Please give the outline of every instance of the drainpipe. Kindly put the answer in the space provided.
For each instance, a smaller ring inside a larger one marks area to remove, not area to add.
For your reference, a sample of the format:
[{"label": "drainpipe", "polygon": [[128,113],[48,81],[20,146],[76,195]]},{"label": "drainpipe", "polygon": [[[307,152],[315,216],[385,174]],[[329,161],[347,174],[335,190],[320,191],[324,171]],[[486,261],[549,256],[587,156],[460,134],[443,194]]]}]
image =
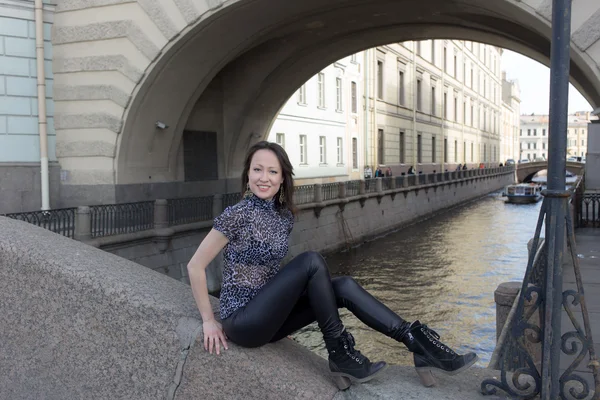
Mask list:
[{"label": "drainpipe", "polygon": [[416,116],[417,110],[417,84],[416,51],[416,42],[417,41],[413,40],[412,45],[412,84],[413,106],[412,125],[413,131],[412,140],[413,144],[412,149],[412,165],[416,175],[418,174],[417,167],[417,120]]},{"label": "drainpipe", "polygon": [[46,90],[44,60],[44,43],[43,20],[43,0],[35,0],[35,29],[36,51],[37,81],[38,124],[40,148],[41,188],[41,210],[50,210],[49,197],[49,178],[48,155],[47,125],[46,110]]}]

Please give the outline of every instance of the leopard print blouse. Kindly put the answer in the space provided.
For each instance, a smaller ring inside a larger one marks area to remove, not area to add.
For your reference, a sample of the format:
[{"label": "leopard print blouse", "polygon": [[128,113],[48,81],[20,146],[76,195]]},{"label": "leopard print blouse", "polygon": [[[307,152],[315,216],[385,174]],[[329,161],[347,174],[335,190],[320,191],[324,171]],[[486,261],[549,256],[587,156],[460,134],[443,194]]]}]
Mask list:
[{"label": "leopard print blouse", "polygon": [[285,256],[288,250],[288,240],[294,223],[292,213],[286,209],[279,211],[275,208],[275,200],[265,201],[253,195],[243,199],[235,205],[226,208],[223,213],[214,220],[213,228],[226,236],[229,241],[223,251],[224,260],[222,289],[220,296],[220,315],[222,320],[226,319],[238,309],[246,305],[260,290],[264,285],[278,273],[281,261]]}]

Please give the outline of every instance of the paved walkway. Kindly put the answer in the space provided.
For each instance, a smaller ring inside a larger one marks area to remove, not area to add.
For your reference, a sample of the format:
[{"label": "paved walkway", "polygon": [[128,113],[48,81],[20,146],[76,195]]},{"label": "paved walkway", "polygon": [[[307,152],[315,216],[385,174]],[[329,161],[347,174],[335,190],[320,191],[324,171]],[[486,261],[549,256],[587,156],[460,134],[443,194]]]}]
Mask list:
[{"label": "paved walkway", "polygon": [[[464,373],[453,377],[440,374],[436,375],[437,385],[430,388],[422,387],[413,367],[393,366],[384,371],[381,376],[371,382],[360,385],[354,385],[346,391],[337,393],[333,400],[376,400],[380,399],[427,400],[490,400],[509,399],[499,390],[498,395],[490,396],[485,396],[480,393],[481,382],[486,378],[499,378],[499,371],[482,368],[472,368]],[[600,229],[578,229],[576,233],[578,258],[584,284],[584,289],[596,350],[600,352]],[[565,264],[563,290],[576,287],[574,271],[570,264]],[[590,390],[593,390],[592,376],[587,367],[589,359],[588,356],[576,371],[590,383]],[[562,333],[575,330],[565,310],[563,311],[562,322]],[[561,358],[563,368],[567,367],[573,358],[563,354]],[[576,315],[583,329],[582,313],[577,311]],[[564,255],[570,257],[569,252]]]}]

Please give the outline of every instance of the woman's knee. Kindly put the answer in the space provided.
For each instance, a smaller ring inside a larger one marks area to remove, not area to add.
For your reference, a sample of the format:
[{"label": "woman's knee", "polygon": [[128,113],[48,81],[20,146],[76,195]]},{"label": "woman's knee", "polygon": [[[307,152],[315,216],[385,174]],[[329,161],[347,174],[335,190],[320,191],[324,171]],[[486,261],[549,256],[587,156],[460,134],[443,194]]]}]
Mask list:
[{"label": "woman's knee", "polygon": [[352,277],[348,276],[340,276],[332,279],[332,285],[336,296],[342,296],[355,290],[359,288],[360,286]]},{"label": "woman's knee", "polygon": [[324,259],[320,253],[313,251],[308,251],[302,253],[296,257],[294,261],[298,261],[298,265],[302,265],[308,267],[313,273],[321,269],[327,269],[326,263]]}]

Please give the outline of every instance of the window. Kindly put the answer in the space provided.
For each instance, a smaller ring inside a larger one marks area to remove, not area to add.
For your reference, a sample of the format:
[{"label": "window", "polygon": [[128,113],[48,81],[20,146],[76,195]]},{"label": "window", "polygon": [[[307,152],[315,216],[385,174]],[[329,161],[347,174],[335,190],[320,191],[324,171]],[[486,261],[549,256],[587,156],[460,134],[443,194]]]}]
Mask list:
[{"label": "window", "polygon": [[432,136],[432,163],[435,163],[436,161],[436,140],[435,136]]},{"label": "window", "polygon": [[466,63],[463,63],[463,83],[466,84]]},{"label": "window", "polygon": [[383,62],[381,61],[377,61],[377,96],[379,99],[383,99]]},{"label": "window", "polygon": [[353,162],[352,168],[354,169],[358,169],[358,153],[357,138],[352,138],[352,153],[353,159],[352,164]]},{"label": "window", "polygon": [[422,111],[422,83],[421,79],[417,79],[417,109],[418,111]]},{"label": "window", "polygon": [[546,154],[544,153],[542,153],[542,158],[546,159],[544,158],[546,158]]},{"label": "window", "polygon": [[285,137],[284,133],[277,133],[276,136],[276,143],[280,145],[281,147],[285,149]]},{"label": "window", "polygon": [[473,64],[471,64],[470,73],[470,86],[472,90],[474,86],[474,75]]},{"label": "window", "polygon": [[487,97],[487,81],[485,76],[484,75],[483,82],[483,96],[486,97]]},{"label": "window", "polygon": [[350,61],[354,63],[358,62],[357,61],[357,57],[356,53],[354,54],[352,54],[351,57]]},{"label": "window", "polygon": [[431,94],[431,114],[435,116],[436,114],[436,89],[433,82],[432,81]]},{"label": "window", "polygon": [[466,105],[466,101],[463,101],[463,121],[462,119],[463,124],[465,124],[467,120],[466,112],[467,108]]},{"label": "window", "polygon": [[319,139],[319,146],[320,160],[320,164],[326,164],[326,137],[324,136],[320,136]]},{"label": "window", "polygon": [[[546,136],[546,129],[542,129],[542,136]],[[521,130],[521,134],[522,136],[522,132]]]},{"label": "window", "polygon": [[351,104],[352,109],[352,113],[357,113],[357,85],[355,81],[351,82],[351,92],[352,100],[351,98],[352,106]]},{"label": "window", "polygon": [[537,147],[537,143],[533,143],[533,149],[536,149]]},{"label": "window", "polygon": [[443,66],[444,72],[448,73],[447,72],[447,68],[448,70],[447,63],[447,47],[445,46],[443,50]]},{"label": "window", "polygon": [[470,110],[470,124],[473,128],[474,126],[474,107],[475,106],[471,105]]},{"label": "window", "polygon": [[337,139],[337,164],[343,164],[343,138],[339,137]]},{"label": "window", "polygon": [[307,86],[303,85],[299,88],[298,93],[298,103],[301,104],[306,104],[306,87]]},{"label": "window", "polygon": [[463,162],[466,163],[466,156],[467,152],[466,141],[464,141],[463,144]]},{"label": "window", "polygon": [[406,163],[405,162],[405,132],[400,131],[399,144],[399,162],[402,164]]},{"label": "window", "polygon": [[531,153],[528,153],[527,155],[527,159],[531,160]]},{"label": "window", "polygon": [[527,149],[531,149],[531,143],[527,143]]},{"label": "window", "polygon": [[399,75],[399,81],[398,85],[399,89],[398,103],[401,105],[405,105],[405,89],[404,72],[400,70]]},{"label": "window", "polygon": [[422,163],[422,135],[420,134],[418,134],[417,139],[417,163]]},{"label": "window", "polygon": [[531,129],[527,129],[527,136],[531,136]]},{"label": "window", "polygon": [[307,139],[306,135],[300,135],[300,164],[307,164]]},{"label": "window", "polygon": [[456,53],[454,56],[453,73],[454,78],[456,79],[458,75],[458,61]]},{"label": "window", "polygon": [[435,65],[435,40],[432,40],[431,43],[431,64]]},{"label": "window", "polygon": [[383,129],[378,129],[378,138],[377,136],[378,144],[378,151],[377,156],[379,165],[380,164],[384,164],[384,133]]},{"label": "window", "polygon": [[487,151],[486,144],[484,144],[484,148],[483,155],[484,162],[487,162]]},{"label": "window", "polygon": [[473,162],[474,150],[474,144],[472,143],[471,142],[470,161]]},{"label": "window", "polygon": [[336,78],[336,110],[338,111],[342,111],[342,81],[340,77]]},{"label": "window", "polygon": [[545,149],[546,149],[546,143],[544,142],[541,144],[543,145],[542,148]]},{"label": "window", "polygon": [[524,130],[520,129],[520,136],[523,136],[523,131]]},{"label": "window", "polygon": [[448,139],[446,138],[444,138],[444,153],[443,158],[445,163],[449,162],[448,161]]},{"label": "window", "polygon": [[443,115],[444,119],[447,119],[448,117],[448,106],[447,97],[447,93],[445,92],[443,96]]},{"label": "window", "polygon": [[585,146],[585,141],[583,138],[581,141],[581,146]]},{"label": "window", "polygon": [[417,55],[421,56],[421,43],[422,42],[418,41],[416,43],[416,51]]},{"label": "window", "polygon": [[533,155],[533,159],[534,161],[537,157],[537,153],[534,153]]},{"label": "window", "polygon": [[533,129],[533,136],[537,136],[537,129]]},{"label": "window", "polygon": [[320,73],[319,72],[317,81],[318,89],[318,106],[321,108],[325,108],[325,78],[324,73]]},{"label": "window", "polygon": [[458,99],[455,94],[454,99],[454,121],[458,121]]},{"label": "window", "polygon": [[458,162],[458,143],[456,139],[454,142],[454,161],[457,162]]}]

